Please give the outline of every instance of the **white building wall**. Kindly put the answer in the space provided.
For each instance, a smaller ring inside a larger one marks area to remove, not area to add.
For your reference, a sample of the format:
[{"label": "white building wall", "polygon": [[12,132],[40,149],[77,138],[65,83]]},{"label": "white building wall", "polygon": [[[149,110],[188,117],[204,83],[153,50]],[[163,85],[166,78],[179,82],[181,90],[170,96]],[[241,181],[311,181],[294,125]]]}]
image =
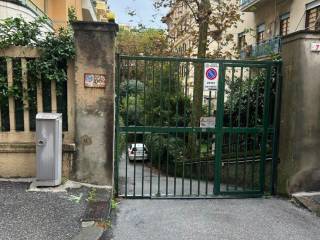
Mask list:
[{"label": "white building wall", "polygon": [[[39,17],[38,15],[37,15],[31,10],[26,7],[10,2],[2,1],[0,0],[0,20],[1,20],[12,17],[20,17],[26,20],[27,21],[33,21]],[[48,24],[43,28],[43,32],[52,32],[53,30],[53,28]]]}]

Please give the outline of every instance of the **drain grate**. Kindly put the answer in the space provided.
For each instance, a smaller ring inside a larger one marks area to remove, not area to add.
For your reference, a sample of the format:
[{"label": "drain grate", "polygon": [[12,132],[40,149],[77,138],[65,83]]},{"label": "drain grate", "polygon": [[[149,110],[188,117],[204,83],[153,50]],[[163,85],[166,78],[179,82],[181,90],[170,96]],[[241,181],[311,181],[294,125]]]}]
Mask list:
[{"label": "drain grate", "polygon": [[99,201],[95,202],[89,202],[83,217],[82,216],[82,221],[101,221],[106,220],[109,216],[110,207],[108,201]]}]

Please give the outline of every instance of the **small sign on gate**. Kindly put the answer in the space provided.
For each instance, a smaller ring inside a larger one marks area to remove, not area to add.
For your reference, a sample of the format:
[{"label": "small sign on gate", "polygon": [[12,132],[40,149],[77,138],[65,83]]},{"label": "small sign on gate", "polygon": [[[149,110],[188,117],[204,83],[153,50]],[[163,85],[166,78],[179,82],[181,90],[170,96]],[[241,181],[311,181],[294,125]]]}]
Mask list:
[{"label": "small sign on gate", "polygon": [[216,118],[214,117],[201,117],[200,120],[200,128],[215,128],[216,122]]},{"label": "small sign on gate", "polygon": [[216,90],[218,89],[219,73],[219,64],[217,63],[205,63],[204,66],[204,90],[207,91]]}]

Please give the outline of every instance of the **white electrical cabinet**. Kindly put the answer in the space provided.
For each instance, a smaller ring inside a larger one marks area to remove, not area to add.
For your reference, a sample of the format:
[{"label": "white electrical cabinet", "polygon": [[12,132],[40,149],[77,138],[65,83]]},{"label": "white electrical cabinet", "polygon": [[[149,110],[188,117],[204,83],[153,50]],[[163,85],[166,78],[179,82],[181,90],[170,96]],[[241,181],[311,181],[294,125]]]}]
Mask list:
[{"label": "white electrical cabinet", "polygon": [[36,116],[36,149],[37,171],[36,182],[34,183],[38,186],[56,186],[61,184],[62,172],[62,114],[56,113],[38,113]]}]

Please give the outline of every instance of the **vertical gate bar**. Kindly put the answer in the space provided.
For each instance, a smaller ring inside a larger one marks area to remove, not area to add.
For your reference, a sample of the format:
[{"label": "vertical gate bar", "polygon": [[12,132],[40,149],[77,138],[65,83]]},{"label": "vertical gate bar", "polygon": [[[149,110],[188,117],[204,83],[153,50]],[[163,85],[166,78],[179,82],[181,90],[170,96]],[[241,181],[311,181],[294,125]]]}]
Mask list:
[{"label": "vertical gate bar", "polygon": [[[184,95],[184,134],[184,145],[185,153],[187,152],[186,133],[186,108],[187,90],[188,86],[187,80],[188,62],[185,62],[185,68],[183,70],[184,75],[185,73],[185,78]],[[182,196],[184,196],[184,190],[185,166],[185,156],[183,157],[182,170]]]},{"label": "vertical gate bar", "polygon": [[[234,107],[233,105],[233,101],[234,83],[235,72],[235,68],[233,65],[232,69],[232,73],[230,85],[230,99],[231,105],[229,111],[229,127],[232,128],[233,128],[233,122],[232,115]],[[227,159],[227,177],[226,190],[229,191],[229,187],[230,169],[230,161],[231,160]],[[230,133],[228,134],[229,140],[228,149],[229,155],[229,159],[232,154],[232,133]]]},{"label": "vertical gate bar", "polygon": [[[153,153],[152,155],[153,151],[153,145],[150,146],[152,146],[150,150],[149,148],[150,154],[150,158],[149,156],[150,160],[150,187],[149,185],[150,189],[150,198],[152,198],[152,190],[153,178],[152,174],[154,173],[152,173],[153,163],[152,165],[153,161],[153,157],[152,159]],[[150,137],[150,141],[152,145],[153,143],[153,132],[151,132]]]},{"label": "vertical gate bar", "polygon": [[120,58],[119,54],[116,54],[116,101],[115,130],[115,179],[114,177],[115,185],[115,196],[118,197],[119,195],[119,148],[119,141],[120,137],[119,128],[119,116],[120,96]]},{"label": "vertical gate bar", "polygon": [[200,131],[200,136],[199,143],[200,141],[199,148],[200,148],[199,153],[199,158],[198,173],[198,196],[200,196],[200,180],[201,164],[201,156],[202,140],[202,131]]},{"label": "vertical gate bar", "polygon": [[[128,93],[129,89],[129,85],[130,69],[130,60],[127,60],[127,73],[128,73],[126,81],[127,82],[126,91],[126,127],[128,127],[129,124],[128,123],[129,119],[128,121],[129,115],[128,117],[129,99]],[[125,197],[127,197],[128,191],[128,129],[126,129],[125,134],[126,132],[126,150],[125,148],[126,154],[126,161],[125,166],[126,164],[125,171]]]},{"label": "vertical gate bar", "polygon": [[135,111],[134,116],[134,128],[135,126],[134,135],[134,146],[136,150],[135,152],[134,150],[134,176],[133,193],[134,198],[136,195],[136,155],[137,149],[136,145],[137,141],[137,129],[136,131],[137,123],[137,97],[138,99],[137,92],[138,87],[137,89],[138,81],[137,79],[138,75],[138,60],[135,60],[135,76],[134,74],[135,81],[135,108],[134,106]]},{"label": "vertical gate bar", "polygon": [[279,146],[279,142],[280,122],[281,98],[282,80],[282,76],[281,72],[282,68],[282,62],[278,62],[276,65],[277,70],[276,77],[276,96],[274,110],[274,119],[273,124],[274,122],[273,147],[272,166],[271,187],[271,195],[275,195],[277,190],[276,186],[277,180],[277,166],[278,162]]},{"label": "vertical gate bar", "polygon": [[265,165],[267,150],[267,140],[268,136],[269,120],[269,109],[270,101],[269,103],[270,97],[270,89],[271,75],[271,71],[272,65],[268,63],[267,70],[267,74],[265,82],[264,96],[264,100],[263,121],[263,127],[262,148],[261,152],[260,173],[260,190],[262,194],[264,192],[265,182]]},{"label": "vertical gate bar", "polygon": [[168,161],[169,157],[169,153],[168,149],[169,143],[169,132],[168,130],[167,137],[167,149],[166,154],[167,152],[166,157],[166,196],[168,196],[168,169],[169,171],[168,167],[169,169],[168,163],[169,165],[169,159]]},{"label": "vertical gate bar", "polygon": [[210,138],[209,131],[207,131],[207,150],[206,165],[206,177],[205,192],[206,197],[208,194],[208,169],[210,164],[209,163],[210,160],[209,155],[210,157],[209,152]]},{"label": "vertical gate bar", "polygon": [[220,77],[218,85],[217,109],[216,133],[216,141],[215,148],[216,154],[215,153],[214,175],[214,192],[215,196],[220,194],[221,172],[221,166],[222,148],[222,144],[223,130],[222,132],[223,125],[224,103],[225,80],[225,67],[223,63],[221,63],[219,67],[219,75]]},{"label": "vertical gate bar", "polygon": [[[237,135],[237,139],[236,154],[236,158],[235,175],[235,189],[237,192],[238,188],[239,168],[239,156],[240,138],[240,132],[238,132]],[[242,96],[242,92],[243,88],[242,89],[243,79],[243,67],[241,67],[240,80],[240,92],[238,112],[238,128],[242,127],[241,126],[241,106],[242,102],[241,100]]]},{"label": "vertical gate bar", "polygon": [[145,162],[145,150],[146,152],[145,145],[145,127],[147,123],[146,122],[146,93],[147,75],[147,60],[144,60],[144,78],[143,95],[143,114],[144,122],[143,139],[143,156],[142,173],[142,197],[144,197],[144,180]]},{"label": "vertical gate bar", "polygon": [[[166,163],[166,196],[168,196],[168,182],[169,160],[169,140],[170,134],[168,129],[167,134],[167,140]],[[171,65],[171,61],[169,61],[169,74],[168,85],[168,89],[169,97],[171,94],[171,70],[172,72]],[[170,116],[168,113],[167,126],[170,127]],[[170,102],[166,102],[168,101],[165,102],[167,106],[168,112],[170,111]],[[165,98],[166,100],[168,99],[166,98]]]},{"label": "vertical gate bar", "polygon": [[255,172],[254,174],[255,170],[255,163],[257,158],[256,155],[257,154],[256,151],[257,144],[256,146],[256,141],[258,134],[256,133],[253,134],[254,139],[253,150],[253,159],[251,163],[251,189],[254,190]]},{"label": "vertical gate bar", "polygon": [[[178,128],[179,110],[179,104],[180,90],[179,83],[180,85],[180,75],[179,71],[180,67],[180,62],[176,63],[178,64],[177,69],[178,67],[177,76],[177,85],[176,90],[175,88],[177,98],[176,101],[176,123],[175,121],[176,128]],[[176,196],[176,179],[177,163],[177,159],[174,159],[174,196]],[[176,140],[177,140],[178,134],[176,130],[175,139]]]},{"label": "vertical gate bar", "polygon": [[[255,163],[258,158],[257,158],[256,154],[256,150],[257,146],[259,146],[259,135],[256,133],[254,136],[254,152],[253,150],[254,157],[254,161],[252,161],[252,189],[254,188],[255,174],[255,167],[256,163]],[[259,83],[259,78],[256,78],[255,85],[256,83],[256,91],[255,108],[255,113],[254,127],[256,128],[258,125],[258,109],[260,104],[259,103],[259,87],[260,81]],[[261,69],[258,70],[261,71]],[[260,71],[259,74],[261,74]],[[257,140],[258,138],[258,141]],[[257,144],[258,142],[258,145]],[[261,158],[261,155],[260,156]]]},{"label": "vertical gate bar", "polygon": [[246,126],[247,130],[245,134],[245,152],[244,165],[244,169],[243,180],[244,186],[243,190],[245,191],[246,187],[246,171],[248,156],[248,131],[249,125],[250,107],[250,102],[249,100],[250,96],[251,82],[252,84],[251,75],[251,67],[249,67],[249,74],[247,96],[246,95],[247,101],[246,118]]},{"label": "vertical gate bar", "polygon": [[160,188],[161,188],[160,184],[161,178],[160,174],[161,170],[161,157],[163,150],[162,152],[163,146],[163,144],[162,137],[159,138],[159,142],[160,150],[158,156],[158,188],[157,197],[160,197],[161,195]]},{"label": "vertical gate bar", "polygon": [[[159,110],[160,118],[160,127],[164,126],[163,125],[163,118],[162,114],[163,108],[163,71],[163,61],[161,61],[160,66],[160,112]],[[163,152],[163,146],[162,135],[160,138],[161,140],[160,151],[158,159],[158,196],[161,196],[161,159]]]},{"label": "vertical gate bar", "polygon": [[208,117],[212,116],[211,115],[211,101],[212,93],[213,92],[209,91],[209,97],[208,110]]},{"label": "vertical gate bar", "polygon": [[[194,148],[196,148],[196,146],[191,146],[191,155],[190,170],[189,183],[190,197],[193,193],[193,175],[193,169],[194,155]],[[194,134],[194,130],[193,132],[195,126],[193,124],[191,125],[192,129],[191,138],[193,142],[193,140],[196,134]],[[186,79],[189,79],[189,70],[190,72],[189,65],[193,64],[189,62],[188,62],[187,68],[188,70],[186,74]],[[188,146],[190,146],[189,139],[188,140]],[[195,137],[195,145],[197,139]],[[192,107],[192,112],[193,110],[193,105]]]},{"label": "vertical gate bar", "polygon": [[[153,178],[153,174],[152,176],[153,172],[152,170],[153,168],[153,153],[152,155],[153,151],[153,146],[152,144],[152,148],[150,150],[150,199],[152,196],[152,190]],[[155,88],[155,76],[154,61],[152,61],[152,88],[153,92]],[[153,132],[151,132],[151,141],[149,141],[153,144]],[[152,119],[151,124],[155,123],[154,122],[154,118],[152,114]]]}]

